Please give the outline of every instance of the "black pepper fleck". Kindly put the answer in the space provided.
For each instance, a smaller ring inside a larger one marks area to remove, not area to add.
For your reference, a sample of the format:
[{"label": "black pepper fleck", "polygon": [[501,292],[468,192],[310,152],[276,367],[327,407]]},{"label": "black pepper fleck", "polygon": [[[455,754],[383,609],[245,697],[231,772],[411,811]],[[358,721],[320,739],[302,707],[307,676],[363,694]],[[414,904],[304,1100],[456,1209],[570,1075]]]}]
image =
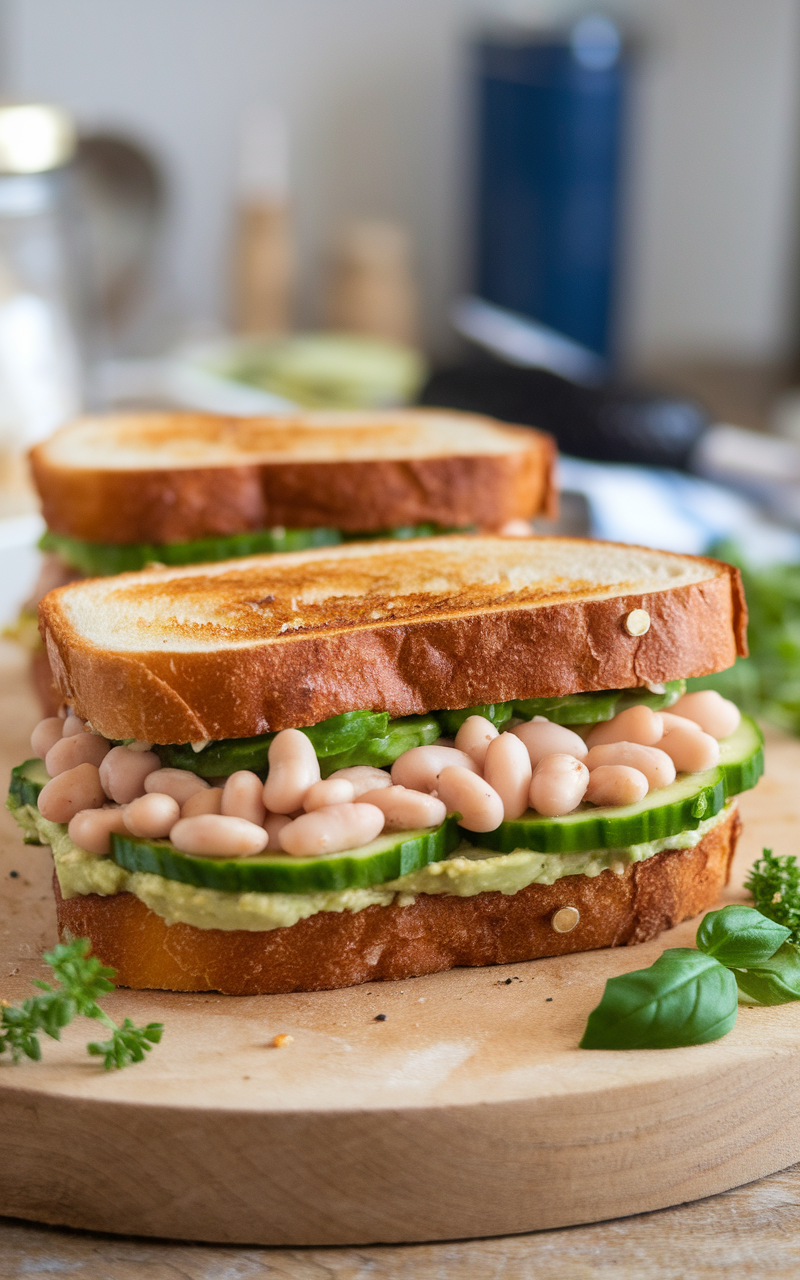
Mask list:
[{"label": "black pepper fleck", "polygon": [[378,1022],[382,1022],[387,1020],[387,1015],[382,1013],[375,1016],[374,1021]]},{"label": "black pepper fleck", "polygon": [[11,878],[18,878],[19,876],[19,872],[15,870],[11,870],[9,874]]},{"label": "black pepper fleck", "polygon": [[552,1002],[553,998],[552,997],[548,997],[547,999],[546,997],[546,1002]]},{"label": "black pepper fleck", "polygon": [[511,979],[510,977],[505,980],[505,985],[510,985],[512,981],[512,977]]}]

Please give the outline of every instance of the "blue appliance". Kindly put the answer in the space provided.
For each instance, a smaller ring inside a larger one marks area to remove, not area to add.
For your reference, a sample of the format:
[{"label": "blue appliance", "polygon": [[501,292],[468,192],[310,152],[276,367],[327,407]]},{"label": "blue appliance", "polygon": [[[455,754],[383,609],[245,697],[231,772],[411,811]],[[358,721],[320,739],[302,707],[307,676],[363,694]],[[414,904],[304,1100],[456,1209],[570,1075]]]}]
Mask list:
[{"label": "blue appliance", "polygon": [[534,318],[607,357],[612,341],[623,121],[630,62],[613,22],[603,16],[583,17],[568,33],[485,38],[477,47],[479,88],[478,235],[477,290],[485,300]]}]

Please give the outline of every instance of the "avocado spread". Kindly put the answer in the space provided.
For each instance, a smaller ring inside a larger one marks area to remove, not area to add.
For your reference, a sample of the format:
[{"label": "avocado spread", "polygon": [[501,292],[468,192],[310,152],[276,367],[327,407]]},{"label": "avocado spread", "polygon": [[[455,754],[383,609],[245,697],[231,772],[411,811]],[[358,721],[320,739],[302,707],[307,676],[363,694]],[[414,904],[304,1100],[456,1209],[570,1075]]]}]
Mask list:
[{"label": "avocado spread", "polygon": [[181,922],[200,928],[260,931],[290,926],[321,911],[359,911],[371,905],[412,905],[416,894],[442,894],[469,897],[489,890],[511,895],[534,883],[550,885],[562,877],[573,875],[596,876],[608,868],[620,876],[628,865],[645,860],[667,849],[681,850],[695,847],[708,831],[727,817],[728,807],[690,832],[624,848],[562,854],[544,854],[521,848],[503,856],[463,843],[449,858],[373,888],[299,894],[255,892],[236,894],[192,886],[149,873],[129,872],[107,857],[95,857],[72,842],[64,825],[47,822],[32,805],[16,808],[13,815],[27,833],[51,847],[63,898],[95,893],[106,896],[124,892],[132,893],[169,924]]}]

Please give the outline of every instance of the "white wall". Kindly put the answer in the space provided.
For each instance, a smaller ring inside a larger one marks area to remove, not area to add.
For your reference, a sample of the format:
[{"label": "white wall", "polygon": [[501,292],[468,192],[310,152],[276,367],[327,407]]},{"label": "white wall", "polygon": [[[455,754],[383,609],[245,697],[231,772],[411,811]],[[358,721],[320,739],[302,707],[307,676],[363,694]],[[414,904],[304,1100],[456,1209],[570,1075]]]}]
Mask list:
[{"label": "white wall", "polygon": [[[643,51],[633,149],[634,164],[629,253],[630,298],[625,323],[628,349],[641,356],[656,352],[719,356],[731,354],[757,359],[783,355],[792,342],[791,315],[795,292],[796,186],[800,112],[797,89],[800,66],[800,7],[795,0],[649,0],[646,13],[649,38]],[[624,6],[634,14],[643,7],[634,0]]]},{"label": "white wall", "polygon": [[[171,170],[175,196],[170,258],[176,289],[187,314],[207,321],[223,317],[223,288],[236,138],[242,114],[253,102],[276,102],[286,109],[291,127],[303,273],[302,319],[314,320],[319,264],[336,225],[348,215],[395,215],[409,224],[416,239],[429,335],[442,339],[446,302],[464,278],[468,182],[464,39],[478,15],[531,12],[537,0],[7,0],[5,76],[13,93],[63,100],[86,125],[118,125],[152,144]],[[797,111],[794,88],[800,52],[800,12],[796,0],[616,0],[647,36],[635,113],[626,333],[628,349],[639,358],[668,350],[758,357],[779,352],[787,343]],[[549,0],[549,10],[574,7],[573,0]]]}]

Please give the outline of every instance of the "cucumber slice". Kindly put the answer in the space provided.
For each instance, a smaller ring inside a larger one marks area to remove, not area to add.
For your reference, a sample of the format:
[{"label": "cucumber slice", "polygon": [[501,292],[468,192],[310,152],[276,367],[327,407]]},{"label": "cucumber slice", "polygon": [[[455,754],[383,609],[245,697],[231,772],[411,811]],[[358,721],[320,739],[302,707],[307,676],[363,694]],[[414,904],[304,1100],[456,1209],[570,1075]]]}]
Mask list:
[{"label": "cucumber slice", "polygon": [[720,742],[720,766],[724,775],[727,796],[731,796],[754,787],[764,771],[763,736],[757,724],[751,717],[743,715],[739,726],[735,732]]},{"label": "cucumber slice", "polygon": [[605,848],[619,848],[676,835],[682,831],[696,829],[699,823],[720,811],[728,797],[754,786],[763,771],[763,737],[754,721],[743,715],[739,729],[720,743],[720,765],[704,773],[681,775],[672,785],[651,793],[637,805],[609,808],[596,808],[587,805],[561,818],[547,818],[530,811],[517,820],[503,823],[493,832],[477,834],[465,831],[465,837],[474,844],[503,853],[525,848],[548,853],[574,852]]},{"label": "cucumber slice", "polygon": [[50,779],[43,760],[36,758],[32,758],[17,766],[12,769],[6,806],[11,811],[25,805],[37,806],[39,793]]},{"label": "cucumber slice", "polygon": [[629,806],[596,808],[588,805],[560,818],[546,818],[530,810],[517,820],[504,822],[492,832],[478,833],[464,832],[465,838],[475,845],[501,853],[510,853],[517,849],[526,848],[545,853],[567,853],[609,848],[622,848],[678,834],[683,831],[696,829],[700,822],[713,816],[723,808],[726,798],[724,778],[720,767],[697,774],[684,775],[669,786],[650,793],[641,803]]},{"label": "cucumber slice", "polygon": [[112,856],[115,862],[130,871],[150,872],[168,879],[200,887],[236,893],[256,892],[297,893],[365,888],[389,881],[448,857],[461,842],[461,832],[452,816],[437,828],[386,834],[360,849],[314,858],[275,856],[228,860],[194,857],[177,852],[168,841],[153,841],[118,835],[112,836]]},{"label": "cucumber slice", "polygon": [[629,689],[579,693],[562,697],[514,700],[514,713],[528,720],[539,714],[561,725],[582,724],[592,724],[611,719],[614,715],[632,705],[646,705],[655,711],[669,708],[685,691],[685,680],[666,682],[664,694],[654,694],[644,687]]}]

